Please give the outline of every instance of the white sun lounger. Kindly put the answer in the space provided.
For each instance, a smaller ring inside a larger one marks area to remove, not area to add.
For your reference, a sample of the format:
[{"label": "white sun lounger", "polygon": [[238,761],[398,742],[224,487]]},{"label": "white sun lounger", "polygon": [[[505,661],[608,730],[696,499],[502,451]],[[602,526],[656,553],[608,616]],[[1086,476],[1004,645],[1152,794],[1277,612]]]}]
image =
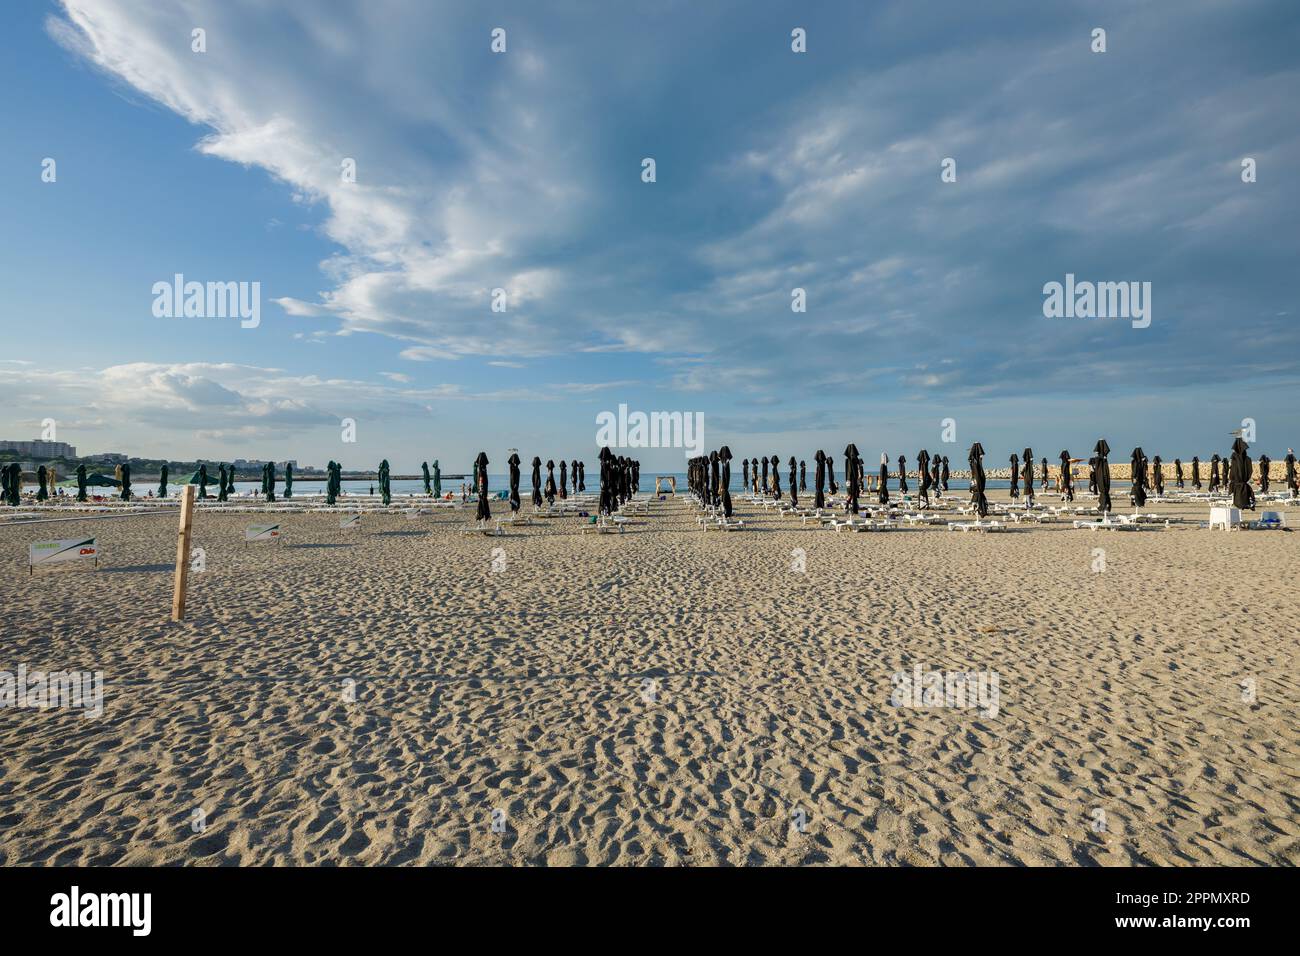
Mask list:
[{"label": "white sun lounger", "polygon": [[1002,522],[995,520],[981,521],[977,520],[972,522],[947,522],[948,531],[960,531],[1003,532],[1009,530]]}]

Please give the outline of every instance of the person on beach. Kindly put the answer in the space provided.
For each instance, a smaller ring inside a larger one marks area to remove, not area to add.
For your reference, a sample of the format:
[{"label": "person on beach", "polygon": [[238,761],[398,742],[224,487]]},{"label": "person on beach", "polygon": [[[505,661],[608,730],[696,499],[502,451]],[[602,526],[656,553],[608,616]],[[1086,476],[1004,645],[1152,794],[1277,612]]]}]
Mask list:
[{"label": "person on beach", "polygon": [[1068,450],[1062,450],[1059,457],[1061,462],[1058,486],[1063,493],[1063,501],[1073,501],[1074,497],[1070,458]]}]

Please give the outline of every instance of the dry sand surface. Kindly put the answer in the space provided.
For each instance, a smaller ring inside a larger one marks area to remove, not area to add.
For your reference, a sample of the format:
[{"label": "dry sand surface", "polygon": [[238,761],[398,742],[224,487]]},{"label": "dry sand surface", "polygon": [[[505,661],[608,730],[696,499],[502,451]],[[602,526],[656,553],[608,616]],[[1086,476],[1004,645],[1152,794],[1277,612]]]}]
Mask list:
[{"label": "dry sand surface", "polygon": [[[104,716],[91,720],[72,710],[0,709],[0,864],[84,864],[1293,864],[1300,860],[1300,663],[1297,625],[1300,534],[1205,531],[1189,525],[1129,534],[1045,526],[988,536],[931,529],[840,535],[737,503],[746,531],[702,534],[684,499],[658,504],[620,535],[579,535],[580,518],[547,519],[496,538],[455,534],[473,512],[369,517],[361,532],[340,531],[336,515],[285,516],[282,543],[245,545],[241,529],[257,516],[198,513],[194,531],[208,568],[192,577],[189,620],[168,622],[176,518],[160,516],[0,529],[4,636],[0,668],[103,670],[107,686]],[[922,668],[998,673],[999,710],[891,707],[891,674]],[[105,553],[101,568],[26,573],[29,540],[95,533]],[[1154,505],[1149,510],[1203,520],[1205,507]],[[1095,573],[1093,548],[1105,549],[1106,570]],[[791,570],[795,548],[805,550],[804,572]]]}]

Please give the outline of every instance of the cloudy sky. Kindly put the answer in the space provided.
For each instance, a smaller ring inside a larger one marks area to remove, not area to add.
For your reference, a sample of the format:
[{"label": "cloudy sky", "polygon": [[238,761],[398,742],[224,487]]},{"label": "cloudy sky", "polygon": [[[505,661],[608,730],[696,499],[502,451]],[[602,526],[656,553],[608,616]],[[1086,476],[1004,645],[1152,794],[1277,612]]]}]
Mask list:
[{"label": "cloudy sky", "polygon": [[[529,455],[594,458],[597,413],[618,408],[702,412],[707,443],[751,456],[859,448],[896,454],[940,446],[940,420],[956,419],[956,459],[977,439],[997,459],[1030,444],[1049,457],[1096,441],[1169,457],[1227,451],[1230,429],[1255,418],[1259,449],[1275,456],[1300,440],[1297,308],[1300,6],[1281,0],[1039,3],[837,2],[323,2],[66,0],[9,5],[0,50],[6,138],[0,152],[0,438],[34,438],[48,416],[78,449],[185,458],[277,457],[363,468],[387,456],[401,472],[437,456],[450,468],[483,449],[498,463],[509,445]],[[152,286],[179,273],[190,280],[261,282],[261,325],[242,329],[237,319],[154,317]],[[1152,323],[1043,317],[1043,285],[1065,278],[1152,283]],[[680,470],[682,452],[642,452],[651,469]],[[358,443],[340,444],[340,419],[356,419]],[[507,312],[490,311],[494,288],[507,289]],[[791,51],[793,28],[806,29],[807,53]],[[1255,159],[1258,182],[1242,183],[1243,158]],[[791,311],[793,288],[806,290],[807,312]],[[940,181],[943,159],[955,159],[957,182]],[[491,52],[493,28],[505,29],[506,53]],[[655,159],[657,182],[642,182],[643,158]],[[1106,29],[1106,53],[1092,52],[1095,27]],[[42,182],[43,159],[56,160],[56,182]],[[206,53],[192,51],[193,29],[206,31]],[[340,175],[344,159],[356,160],[356,183]]]}]

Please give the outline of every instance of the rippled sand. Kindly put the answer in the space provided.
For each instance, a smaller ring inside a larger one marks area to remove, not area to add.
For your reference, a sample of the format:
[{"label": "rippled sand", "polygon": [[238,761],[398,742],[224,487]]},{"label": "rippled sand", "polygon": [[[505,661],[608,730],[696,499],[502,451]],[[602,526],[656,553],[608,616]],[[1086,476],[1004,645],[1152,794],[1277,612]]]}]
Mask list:
[{"label": "rippled sand", "polygon": [[[472,513],[370,517],[361,533],[338,530],[337,516],[283,516],[282,543],[245,545],[240,532],[255,516],[198,514],[194,542],[206,550],[207,571],[193,576],[188,621],[168,622],[176,518],[163,516],[0,529],[1,668],[103,669],[108,690],[102,718],[66,711],[0,709],[0,864],[503,864],[1295,864],[1300,857],[1300,658],[1297,633],[1300,534],[1208,532],[1189,526],[1132,533],[1075,531],[1059,524],[988,536],[933,529],[837,535],[740,504],[746,531],[702,534],[681,500],[660,504],[618,536],[579,535],[580,518],[547,519],[496,538],[457,535]],[[891,674],[928,669],[997,672],[1001,699],[997,715],[966,709],[890,707]],[[106,556],[101,569],[25,573],[28,540],[96,533]],[[1203,507],[1155,505],[1148,510],[1203,519]],[[1105,549],[1105,572],[1094,572],[1095,548]]]}]

